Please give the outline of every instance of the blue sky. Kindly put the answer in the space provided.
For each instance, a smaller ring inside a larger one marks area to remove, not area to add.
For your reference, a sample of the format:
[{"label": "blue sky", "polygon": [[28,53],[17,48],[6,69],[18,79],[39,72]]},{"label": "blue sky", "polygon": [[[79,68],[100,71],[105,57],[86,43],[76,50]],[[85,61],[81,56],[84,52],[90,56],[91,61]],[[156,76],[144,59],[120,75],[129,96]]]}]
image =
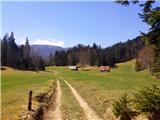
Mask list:
[{"label": "blue sky", "polygon": [[66,47],[71,47],[80,43],[93,45],[91,44],[96,43],[104,47],[112,45],[117,42],[122,41],[126,41],[127,39],[131,39],[139,35],[140,35],[140,31],[147,32],[149,27],[149,26],[142,22],[137,13],[141,12],[141,8],[137,5],[133,5],[126,7],[120,5],[113,2],[82,2],[48,2],[40,2],[37,1],[33,2],[2,2],[1,6],[2,13],[1,17],[2,23],[2,36],[8,31],[9,35],[12,30],[15,34],[16,42],[20,44],[24,43],[26,37],[29,37],[30,43],[33,44],[48,44],[61,46]]}]

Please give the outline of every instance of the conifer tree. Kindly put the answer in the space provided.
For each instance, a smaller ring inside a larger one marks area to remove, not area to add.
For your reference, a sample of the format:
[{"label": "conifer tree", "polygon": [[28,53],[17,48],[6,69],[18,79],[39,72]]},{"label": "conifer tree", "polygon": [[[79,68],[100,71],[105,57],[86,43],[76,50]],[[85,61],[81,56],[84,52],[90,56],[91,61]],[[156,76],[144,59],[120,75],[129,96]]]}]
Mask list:
[{"label": "conifer tree", "polygon": [[153,87],[152,88],[146,87],[148,88],[143,89],[139,92],[135,94],[134,99],[134,105],[136,109],[139,112],[143,114],[150,120],[160,120],[160,87],[158,83],[157,85],[153,85]]},{"label": "conifer tree", "polygon": [[6,34],[1,41],[1,61],[2,63],[1,64],[6,66],[7,64],[7,54],[9,53],[7,51],[8,47],[7,49],[8,45],[8,40],[9,36],[6,32]]},{"label": "conifer tree", "polygon": [[13,67],[16,67],[17,63],[18,59],[17,61],[18,57],[18,47],[16,43],[15,42],[14,34],[13,31],[8,39],[7,54],[7,64]]},{"label": "conifer tree", "polygon": [[115,101],[115,103],[113,105],[113,111],[114,115],[118,118],[119,116],[120,120],[130,120],[136,116],[136,112],[132,110],[131,104],[132,106],[131,101],[128,95],[126,94],[120,98],[119,100]]},{"label": "conifer tree", "polygon": [[30,69],[31,65],[31,61],[30,52],[30,47],[28,38],[26,38],[26,40],[24,48],[24,55],[25,63],[25,67],[28,69]]}]

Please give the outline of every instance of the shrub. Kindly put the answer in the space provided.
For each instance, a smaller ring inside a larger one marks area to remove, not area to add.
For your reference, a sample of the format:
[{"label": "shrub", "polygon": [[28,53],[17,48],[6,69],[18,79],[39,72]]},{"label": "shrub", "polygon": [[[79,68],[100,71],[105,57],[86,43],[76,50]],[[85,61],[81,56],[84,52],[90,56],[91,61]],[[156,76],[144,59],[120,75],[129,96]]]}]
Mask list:
[{"label": "shrub", "polygon": [[135,113],[131,108],[131,101],[127,95],[126,94],[124,95],[117,101],[115,101],[115,103],[113,105],[113,112],[114,114],[117,118],[120,117],[120,120],[131,120],[136,114],[135,115],[136,111]]},{"label": "shrub", "polygon": [[146,116],[148,116],[146,117],[150,120],[160,120],[160,85],[155,85],[151,88],[146,88],[141,90],[140,92],[136,93],[134,97],[135,97],[134,101],[135,105],[135,107],[138,111]]},{"label": "shrub", "polygon": [[141,65],[140,61],[136,60],[135,67],[135,71],[141,71]]}]

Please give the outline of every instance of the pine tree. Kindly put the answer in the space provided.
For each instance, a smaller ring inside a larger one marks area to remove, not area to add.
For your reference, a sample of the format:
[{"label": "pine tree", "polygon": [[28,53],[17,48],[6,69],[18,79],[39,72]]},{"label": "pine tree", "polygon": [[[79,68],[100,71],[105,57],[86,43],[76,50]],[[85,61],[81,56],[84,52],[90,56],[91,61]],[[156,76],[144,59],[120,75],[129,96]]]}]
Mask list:
[{"label": "pine tree", "polygon": [[30,47],[28,38],[26,38],[26,40],[24,48],[24,55],[25,63],[25,67],[28,69],[30,69],[31,65],[31,60],[30,51]]},{"label": "pine tree", "polygon": [[7,64],[7,56],[8,52],[7,51],[8,47],[7,49],[8,45],[8,40],[9,36],[6,32],[6,34],[3,38],[1,42],[1,61],[2,63],[1,64],[6,66]]},{"label": "pine tree", "polygon": [[139,92],[135,94],[134,99],[134,105],[135,107],[138,111],[139,112],[143,114],[147,117],[148,117],[149,120],[160,120],[160,87],[158,83],[157,85],[153,85],[153,87],[152,88],[148,88],[148,87],[144,89],[143,89]]},{"label": "pine tree", "polygon": [[17,63],[18,59],[17,61],[18,57],[18,47],[16,43],[15,42],[14,34],[13,31],[8,39],[7,55],[7,61],[8,65],[12,67],[16,67]]},{"label": "pine tree", "polygon": [[130,120],[134,117],[136,116],[136,112],[132,110],[131,103],[131,101],[127,95],[126,94],[119,99],[120,100],[115,101],[115,103],[113,105],[113,112],[116,117],[120,117],[120,120]]}]

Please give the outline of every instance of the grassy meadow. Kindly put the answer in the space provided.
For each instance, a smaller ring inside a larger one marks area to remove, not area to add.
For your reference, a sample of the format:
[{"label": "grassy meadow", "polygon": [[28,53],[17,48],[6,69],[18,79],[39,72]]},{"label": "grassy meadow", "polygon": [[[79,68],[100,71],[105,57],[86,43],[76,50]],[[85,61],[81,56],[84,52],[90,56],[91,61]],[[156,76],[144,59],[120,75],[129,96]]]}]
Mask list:
[{"label": "grassy meadow", "polygon": [[82,70],[78,71],[71,71],[66,67],[49,67],[48,70],[55,71],[59,72],[59,76],[61,80],[64,79],[68,81],[79,93],[88,103],[97,113],[99,115],[103,118],[106,119],[113,119],[112,108],[112,103],[122,95],[125,93],[129,93],[127,94],[133,93],[147,86],[150,86],[154,84],[159,83],[159,81],[157,80],[149,74],[148,70],[146,70],[139,72],[135,72],[134,67],[134,60],[128,62],[117,64],[117,68],[112,69],[110,73],[105,73],[99,72],[99,68],[97,67],[90,67],[87,69]]},{"label": "grassy meadow", "polygon": [[69,120],[76,119],[83,120],[84,116],[83,112],[75,98],[71,92],[68,86],[64,83],[64,79],[68,81],[78,92],[84,99],[96,112],[100,116],[105,119],[110,120],[114,119],[112,112],[112,103],[122,95],[122,94],[127,93],[129,94],[137,91],[144,87],[159,83],[160,82],[149,74],[148,69],[140,72],[135,72],[134,67],[134,60],[123,63],[117,64],[117,67],[112,69],[110,73],[104,72],[105,73],[99,72],[99,67],[90,67],[76,71],[71,71],[66,67],[47,67],[46,71],[42,72],[22,71],[9,68],[1,71],[2,78],[1,82],[2,90],[2,120],[8,120],[11,118],[17,120],[20,113],[26,109],[27,109],[28,95],[29,90],[33,90],[33,95],[36,95],[37,93],[47,91],[55,79],[59,79],[62,91],[62,117]]},{"label": "grassy meadow", "polygon": [[12,117],[12,120],[17,120],[21,112],[27,109],[28,95],[29,91],[32,90],[33,92],[33,96],[40,92],[43,92],[48,90],[50,85],[52,84],[54,79],[54,75],[53,73],[45,72],[41,72],[23,71],[17,70],[9,68],[6,68],[6,70],[2,70],[1,73],[1,85],[2,91],[1,89],[2,97],[1,95],[2,101],[2,119],[5,120],[10,120]]}]

